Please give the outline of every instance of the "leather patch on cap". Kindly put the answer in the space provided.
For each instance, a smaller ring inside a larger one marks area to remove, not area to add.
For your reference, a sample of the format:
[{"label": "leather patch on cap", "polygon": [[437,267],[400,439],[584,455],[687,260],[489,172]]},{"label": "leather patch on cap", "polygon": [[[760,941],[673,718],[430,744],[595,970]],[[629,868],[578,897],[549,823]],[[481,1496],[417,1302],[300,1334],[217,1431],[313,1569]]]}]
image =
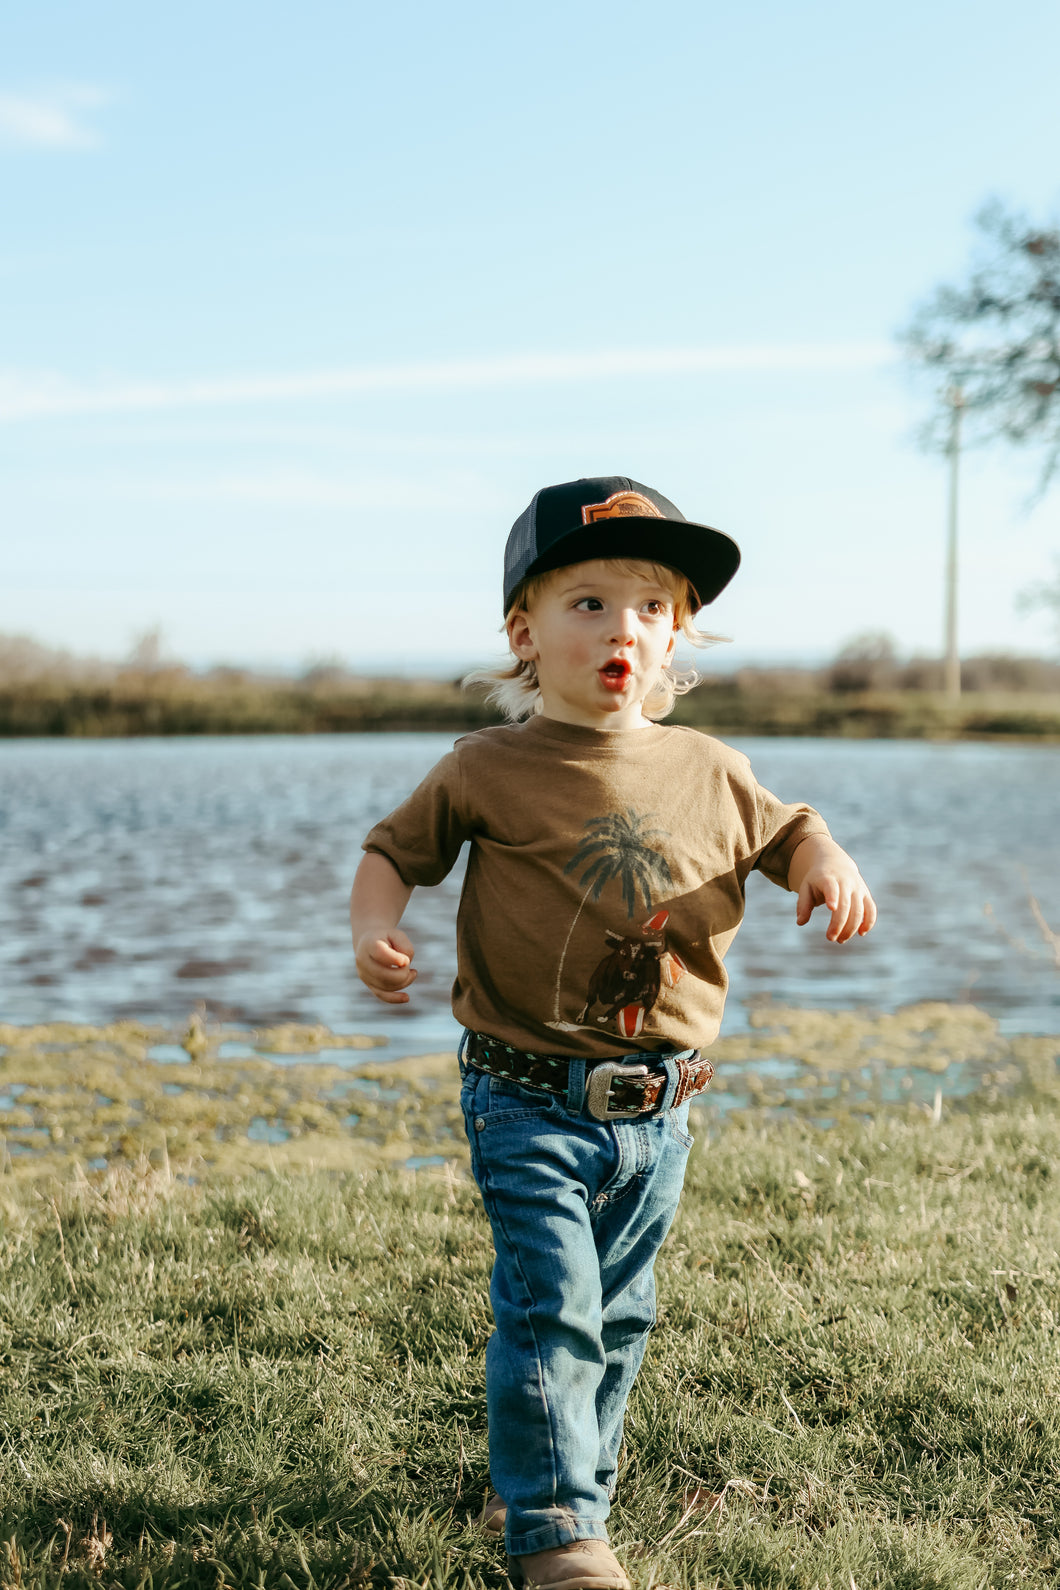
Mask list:
[{"label": "leather patch on cap", "polygon": [[664,517],[658,507],[640,493],[629,491],[622,491],[613,494],[603,502],[582,506],[582,520],[584,524],[591,524],[608,518],[634,516]]}]

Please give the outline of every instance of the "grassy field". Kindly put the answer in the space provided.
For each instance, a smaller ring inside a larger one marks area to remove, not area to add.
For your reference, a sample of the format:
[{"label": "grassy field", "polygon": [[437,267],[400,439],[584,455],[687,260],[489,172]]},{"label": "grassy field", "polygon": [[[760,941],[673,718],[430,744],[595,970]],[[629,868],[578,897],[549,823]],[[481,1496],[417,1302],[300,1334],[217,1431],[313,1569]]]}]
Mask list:
[{"label": "grassy field", "polygon": [[[482,1361],[488,1335],[489,1231],[451,1136],[452,1072],[362,1074],[379,1109],[358,1121],[306,1112],[312,1090],[282,1058],[301,1051],[315,1073],[333,1037],[301,1028],[252,1035],[261,1056],[222,1057],[227,1036],[192,1026],[168,1075],[182,1093],[152,1092],[164,1036],[141,1029],[3,1029],[0,1089],[11,1152],[0,1185],[0,1585],[13,1586],[503,1587],[503,1551],[475,1526],[488,1483]],[[926,1007],[894,1017],[765,1011],[751,1040],[733,1041],[720,1074],[732,1108],[698,1111],[685,1202],[659,1264],[660,1318],[633,1401],[613,1538],[638,1587],[930,1590],[1060,1586],[1060,1039],[1004,1039],[981,1013]],[[186,1101],[153,1143],[141,1098]],[[682,1493],[696,1483],[724,1498],[711,1516],[687,1516]],[[395,1154],[429,1149],[433,1132],[442,1163],[412,1174]],[[971,1091],[959,1105],[933,1090],[955,1070]],[[252,1121],[287,1122],[275,1145],[254,1140]],[[76,1139],[77,1116],[120,1110]]]}]

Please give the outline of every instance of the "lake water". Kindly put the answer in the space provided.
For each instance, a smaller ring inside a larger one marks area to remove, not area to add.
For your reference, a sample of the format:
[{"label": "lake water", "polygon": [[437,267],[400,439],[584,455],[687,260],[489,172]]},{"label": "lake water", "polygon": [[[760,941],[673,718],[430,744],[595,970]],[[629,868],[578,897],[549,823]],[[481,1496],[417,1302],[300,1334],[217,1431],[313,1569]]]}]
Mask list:
[{"label": "lake water", "polygon": [[[0,1018],[20,1022],[64,1019],[97,1022],[132,1016],[176,1024],[200,1003],[216,1018],[250,1026],[287,1018],[388,1037],[390,1055],[454,1047],[457,1033],[448,1009],[460,875],[415,895],[407,916],[420,970],[411,1005],[398,1011],[371,1001],[354,977],[347,919],[348,890],[366,829],[397,802],[453,742],[447,735],[382,735],[97,741],[5,741],[0,751]],[[998,1015],[1007,1031],[1060,1032],[1060,975],[1035,926],[1029,896],[1060,929],[1060,747],[751,739],[735,741],[750,757],[760,780],[786,800],[805,799],[823,810],[837,838],[856,856],[881,906],[880,924],[868,938],[841,948],[826,944],[822,912],[806,930],[794,927],[794,898],[753,875],[747,917],[729,957],[732,988],[724,1032],[740,1031],[756,998],[829,1008],[863,1005],[888,1009],[919,1000],[972,1001]]]}]

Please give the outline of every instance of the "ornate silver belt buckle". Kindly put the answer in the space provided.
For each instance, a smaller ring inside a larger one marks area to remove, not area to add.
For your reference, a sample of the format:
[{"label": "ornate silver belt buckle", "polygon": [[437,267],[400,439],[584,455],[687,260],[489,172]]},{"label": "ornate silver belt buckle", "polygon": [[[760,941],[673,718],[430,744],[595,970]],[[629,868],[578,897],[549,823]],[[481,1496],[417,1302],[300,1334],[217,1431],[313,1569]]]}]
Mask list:
[{"label": "ornate silver belt buckle", "polygon": [[643,1064],[626,1064],[616,1061],[607,1061],[599,1064],[593,1068],[588,1077],[587,1098],[589,1112],[596,1119],[603,1122],[637,1116],[643,1112],[637,1109],[615,1109],[610,1107],[610,1095],[612,1083],[616,1079],[642,1078],[649,1076],[649,1067]]}]

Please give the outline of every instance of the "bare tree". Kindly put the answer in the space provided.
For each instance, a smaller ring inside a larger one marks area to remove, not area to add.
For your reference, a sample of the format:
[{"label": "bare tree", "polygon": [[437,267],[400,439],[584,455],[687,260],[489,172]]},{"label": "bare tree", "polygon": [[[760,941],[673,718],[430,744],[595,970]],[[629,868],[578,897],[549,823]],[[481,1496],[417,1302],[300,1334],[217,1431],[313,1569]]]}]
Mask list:
[{"label": "bare tree", "polygon": [[134,638],[125,667],[127,671],[141,673],[154,673],[159,671],[163,665],[162,653],[163,649],[163,640],[160,626],[155,625],[139,634]]},{"label": "bare tree", "polygon": [[1031,611],[1036,608],[1045,608],[1051,615],[1058,646],[1060,646],[1060,555],[1054,559],[1054,577],[1051,582],[1033,586],[1021,593],[1017,605],[1024,611]]},{"label": "bare tree", "polygon": [[897,676],[897,652],[894,640],[887,632],[871,631],[856,635],[842,647],[828,670],[827,677],[831,689],[843,692],[894,688]]},{"label": "bare tree", "polygon": [[[994,199],[975,218],[984,242],[965,286],[939,285],[918,309],[900,341],[912,359],[937,377],[940,393],[958,394],[971,438],[1042,445],[1045,455],[1039,490],[1044,491],[1060,469],[1060,227],[1039,227]],[[945,447],[950,436],[952,396],[945,397],[926,433],[927,442]]]}]

